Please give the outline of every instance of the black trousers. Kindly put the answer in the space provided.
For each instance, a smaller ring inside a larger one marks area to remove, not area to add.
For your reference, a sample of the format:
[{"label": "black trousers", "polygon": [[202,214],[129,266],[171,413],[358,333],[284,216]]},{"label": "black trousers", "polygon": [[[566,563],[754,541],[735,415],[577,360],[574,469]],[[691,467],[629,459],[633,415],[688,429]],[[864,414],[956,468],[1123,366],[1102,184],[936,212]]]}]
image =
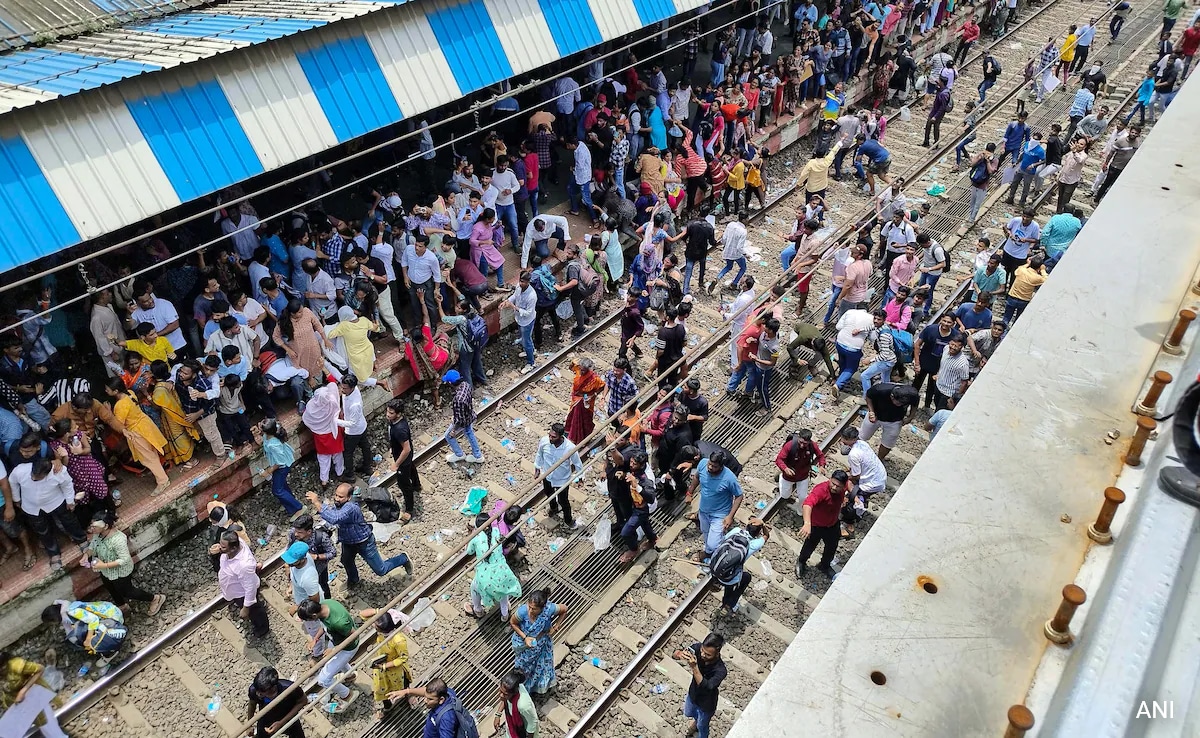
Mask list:
[{"label": "black trousers", "polygon": [[543,318],[548,316],[555,334],[555,340],[561,340],[562,336],[562,328],[560,320],[555,311],[555,304],[549,305],[539,305],[536,307],[533,337],[535,347],[540,348],[542,341],[542,328]]},{"label": "black trousers", "polygon": [[131,600],[150,602],[153,598],[153,594],[142,589],[135,584],[132,575],[115,579],[105,579],[105,584],[111,596],[112,602],[120,607],[126,604]]},{"label": "black trousers", "polygon": [[742,570],[740,580],[736,583],[724,586],[722,598],[722,604],[730,609],[734,608],[752,581],[752,576],[749,571]]},{"label": "black trousers", "polygon": [[1076,46],[1076,53],[1071,66],[1071,72],[1082,70],[1088,58],[1090,50],[1090,45],[1088,46]]},{"label": "black trousers", "polygon": [[[369,474],[373,466],[373,453],[368,435],[365,431],[363,434],[353,435],[346,432],[344,439],[343,459],[347,475],[353,468],[365,475]],[[354,461],[355,454],[360,449],[362,453],[362,460],[355,468]]]},{"label": "black trousers", "polygon": [[266,418],[276,418],[276,411],[269,392],[265,388],[265,384],[261,371],[253,368],[248,374],[247,378],[243,385],[244,390],[243,397],[248,410],[257,408],[261,410]]},{"label": "black trousers", "polygon": [[941,118],[933,118],[931,117],[927,119],[924,132],[924,144],[930,144],[930,136],[931,130],[933,135],[933,143],[937,143],[940,138],[940,130]]},{"label": "black trousers", "polygon": [[218,428],[227,447],[232,446],[239,446],[253,441],[249,420],[245,413],[228,414],[219,412],[217,416],[217,422]]},{"label": "black trousers", "polygon": [[937,365],[929,366],[922,364],[921,371],[917,372],[912,385],[919,392],[923,383],[927,382],[925,394],[925,403],[927,406],[933,403],[937,393],[936,384],[934,378],[940,367],[940,361]]},{"label": "black trousers", "polygon": [[824,544],[819,566],[823,568],[830,567],[834,558],[840,538],[840,526],[835,524],[831,526],[812,526],[810,535],[803,542],[799,556],[799,564],[805,565],[820,542]]},{"label": "black trousers", "polygon": [[332,599],[329,584],[329,574],[327,566],[323,568],[318,567],[318,575],[319,585],[326,599]]},{"label": "black trousers", "polygon": [[1123,168],[1116,168],[1110,166],[1103,182],[1094,199],[1097,202],[1101,201],[1105,195],[1123,171]]},{"label": "black trousers", "polygon": [[574,522],[569,495],[569,485],[564,486],[561,491],[555,492],[555,486],[548,479],[543,479],[543,488],[546,494],[550,498],[549,509],[551,514],[556,514],[561,510],[564,523],[569,526],[573,526]]},{"label": "black trousers", "polygon": [[[249,617],[255,637],[263,637],[270,632],[270,626],[267,611],[261,599],[248,606],[249,613]],[[239,611],[244,605],[244,598],[239,597],[232,600],[228,600],[230,611]]]},{"label": "black trousers", "polygon": [[610,487],[609,494],[609,498],[614,510],[616,519],[613,527],[618,529],[622,528],[632,515],[633,509],[632,499],[628,490],[619,491],[614,494],[614,490]]},{"label": "black trousers", "polygon": [[88,539],[72,511],[63,503],[53,511],[34,514],[25,511],[26,519],[36,536],[37,535],[48,555],[52,557],[60,556],[60,549],[55,528],[60,529],[70,537],[72,541],[78,544],[84,543]]},{"label": "black trousers", "polygon": [[397,485],[401,491],[403,497],[405,512],[412,515],[415,509],[415,493],[421,489],[421,485],[417,469],[410,460],[397,466]]}]

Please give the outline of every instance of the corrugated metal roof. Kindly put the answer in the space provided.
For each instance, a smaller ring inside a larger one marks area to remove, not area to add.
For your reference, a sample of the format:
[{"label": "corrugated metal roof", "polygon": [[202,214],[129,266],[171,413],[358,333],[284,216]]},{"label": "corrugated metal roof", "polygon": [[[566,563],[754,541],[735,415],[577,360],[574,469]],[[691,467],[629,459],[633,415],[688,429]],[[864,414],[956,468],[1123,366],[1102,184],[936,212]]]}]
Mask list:
[{"label": "corrugated metal roof", "polygon": [[0,4],[0,49],[15,49],[55,40],[60,37],[86,33],[195,8],[212,2],[214,0],[9,0]]},{"label": "corrugated metal roof", "polygon": [[[0,55],[0,113],[58,97],[91,89],[151,71],[183,64],[298,33],[411,1],[407,0],[233,0],[208,10],[176,13],[156,19],[104,30],[105,23],[97,21],[74,32],[91,29],[96,32],[35,48],[21,49]],[[140,3],[149,4],[159,0],[93,0],[102,5],[117,8]],[[199,4],[198,0],[178,0],[173,10],[185,9]],[[0,26],[6,23],[0,7]]]}]

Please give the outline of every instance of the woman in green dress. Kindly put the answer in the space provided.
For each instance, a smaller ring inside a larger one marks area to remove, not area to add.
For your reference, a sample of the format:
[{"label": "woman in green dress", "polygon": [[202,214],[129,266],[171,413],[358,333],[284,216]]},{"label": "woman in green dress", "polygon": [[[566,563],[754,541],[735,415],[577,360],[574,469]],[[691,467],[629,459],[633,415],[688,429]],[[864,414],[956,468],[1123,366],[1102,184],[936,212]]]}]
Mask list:
[{"label": "woman in green dress", "polygon": [[472,539],[466,550],[477,558],[475,576],[471,586],[471,602],[463,608],[470,615],[481,619],[486,613],[487,609],[499,603],[502,618],[508,619],[510,598],[520,597],[522,591],[520,581],[509,567],[501,545],[492,546],[501,542],[503,537],[494,526],[486,525],[489,518],[488,513],[480,513],[475,520],[476,527],[485,526]]}]

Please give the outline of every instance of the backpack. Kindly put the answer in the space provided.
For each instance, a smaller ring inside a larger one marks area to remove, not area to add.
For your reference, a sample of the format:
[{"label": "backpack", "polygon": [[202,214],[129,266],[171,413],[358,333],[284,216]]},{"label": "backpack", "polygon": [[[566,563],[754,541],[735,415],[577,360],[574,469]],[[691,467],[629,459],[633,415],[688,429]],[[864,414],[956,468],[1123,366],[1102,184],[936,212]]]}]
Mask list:
[{"label": "backpack", "polygon": [[[440,714],[445,715],[448,711],[455,716],[457,725],[455,738],[479,738],[478,728],[473,717],[464,708],[456,696],[455,696],[448,699],[447,703],[449,710]],[[438,728],[437,719],[431,712],[429,719],[434,728]]]},{"label": "backpack", "polygon": [[990,57],[994,73],[998,77],[1002,72],[1002,66],[999,60],[994,57]]},{"label": "backpack", "polygon": [[465,325],[465,329],[462,334],[468,348],[472,352],[477,351],[484,347],[487,343],[489,337],[486,322],[481,316],[476,315],[468,319]]},{"label": "backpack", "polygon": [[579,269],[578,283],[576,287],[577,293],[580,297],[587,297],[594,293],[599,285],[599,277],[597,273],[586,260],[582,259],[578,261]]},{"label": "backpack", "polygon": [[991,173],[987,158],[982,158],[971,167],[970,174],[970,180],[972,184],[978,187],[984,186],[990,178]]},{"label": "backpack", "polygon": [[740,575],[743,566],[749,555],[749,550],[751,539],[750,534],[743,529],[725,538],[718,546],[711,556],[709,564],[711,574],[720,583],[724,585],[735,581]]},{"label": "backpack", "polygon": [[538,296],[538,304],[543,307],[557,302],[558,298],[556,287],[557,282],[553,275],[542,269],[538,269],[532,273],[531,284]]},{"label": "backpack", "polygon": [[362,501],[366,508],[375,515],[376,521],[382,523],[391,523],[397,521],[400,517],[400,507],[388,490],[380,487],[368,487],[362,495]]},{"label": "backpack", "polygon": [[789,436],[788,441],[793,444],[792,449],[785,460],[790,467],[812,466],[816,459],[812,443],[802,441],[798,435],[794,433]]},{"label": "backpack", "polygon": [[946,113],[951,113],[954,109],[954,103],[952,93],[951,95],[948,89],[947,100]]},{"label": "backpack", "polygon": [[892,328],[889,331],[893,339],[893,349],[900,361],[906,364],[911,363],[914,358],[914,338],[911,332]]}]

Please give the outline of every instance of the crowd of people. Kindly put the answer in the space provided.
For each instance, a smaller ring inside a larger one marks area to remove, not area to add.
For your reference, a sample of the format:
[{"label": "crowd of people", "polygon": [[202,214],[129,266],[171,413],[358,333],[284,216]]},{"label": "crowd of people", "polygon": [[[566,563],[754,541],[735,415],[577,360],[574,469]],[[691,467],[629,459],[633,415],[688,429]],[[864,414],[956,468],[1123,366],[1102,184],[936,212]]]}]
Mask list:
[{"label": "crowd of people", "polygon": [[[220,212],[223,246],[170,262],[176,236],[148,239],[138,254],[171,264],[154,280],[130,278],[130,261],[113,272],[117,287],[93,292],[86,321],[103,373],[90,382],[68,371],[62,314],[31,320],[0,340],[0,488],[5,494],[1,562],[18,553],[28,570],[43,549],[54,569],[62,568],[61,530],[103,578],[112,602],[61,602],[42,614],[105,667],[121,648],[131,600],[156,613],[165,599],[136,585],[129,543],[117,525],[116,474],[144,469],[164,492],[172,468],[192,469],[206,453],[217,466],[261,445],[273,492],[291,521],[287,563],[293,614],[303,622],[314,662],[341,644],[317,675],[332,713],[354,702],[354,614],[329,592],[330,562],[340,559],[349,587],[359,584],[358,557],[379,577],[413,565],[403,551],[384,559],[352,483],[375,466],[361,390],[377,383],[377,342],[390,333],[422,392],[451,394],[447,462],[458,466],[484,462],[474,430],[477,391],[490,381],[484,299],[513,314],[524,374],[535,368],[547,321],[559,341],[564,320],[580,338],[610,294],[620,302],[620,354],[603,368],[587,357],[573,362],[569,410],[540,440],[532,462],[554,517],[578,528],[569,493],[591,446],[607,441],[603,472],[626,565],[657,544],[651,516],[660,506],[696,499],[701,546],[694,556],[723,587],[722,607],[732,615],[752,580],[744,562],[768,541],[772,527],[757,518],[735,524],[743,497],[737,456],[704,437],[709,400],[684,360],[695,301],[724,292],[723,317],[731,323],[727,392],[768,416],[781,357],[790,382],[823,377],[835,397],[861,384],[862,420],[840,434],[846,466],[809,488],[828,460],[808,429],[798,428],[776,452],[779,492],[801,519],[797,578],[821,544],[818,572],[833,578],[836,552],[887,484],[884,460],[916,416],[935,435],[1081,229],[1084,211],[1072,202],[1089,159],[1102,163],[1090,193],[1101,200],[1136,152],[1142,130],[1130,119],[1167,108],[1200,45],[1200,18],[1171,41],[1181,0],[1167,0],[1159,56],[1139,88],[1137,106],[1122,120],[1097,100],[1108,88],[1101,58],[1088,58],[1097,22],[1070,27],[1065,43],[1050,39],[1025,67],[1022,98],[1000,141],[973,146],[987,95],[1001,73],[999,60],[985,52],[977,99],[966,104],[955,168],[969,172],[973,221],[994,177],[1005,176],[1008,202],[1021,209],[1004,227],[1002,244],[980,237],[964,304],[929,323],[933,288],[950,267],[949,253],[927,227],[930,210],[891,175],[884,107],[896,94],[914,110],[926,105],[925,144],[938,143],[959,68],[984,32],[999,36],[1018,10],[1015,0],[974,8],[957,41],[917,63],[911,41],[957,11],[942,0],[824,4],[803,0],[756,12],[760,2],[736,0],[744,18],[710,36],[689,26],[682,79],[670,83],[662,66],[554,80],[515,142],[491,132],[473,156],[459,157],[441,194],[406,208],[398,193],[370,189],[350,221],[314,209],[268,224],[246,200]],[[525,591],[513,568],[523,555],[525,509],[501,504],[480,516],[468,549],[477,564],[465,613],[479,619],[496,606],[510,627],[514,666],[499,685],[496,727],[511,736],[537,736],[539,720],[531,698],[556,687],[552,640],[567,611],[550,590]],[[766,204],[765,151],[754,143],[756,130],[801,109],[816,99],[812,158],[799,172],[803,198],[780,259],[787,277],[764,297],[748,266],[748,214]],[[471,716],[443,680],[414,685],[402,612],[363,610],[375,622],[379,651],[370,668],[377,716],[403,701],[429,708],[426,737],[453,737]],[[215,500],[208,505],[211,566],[230,609],[261,637],[271,630],[250,537],[234,510]],[[841,179],[847,158],[875,204],[875,218],[832,251],[832,296],[823,315],[807,316],[811,269],[830,246],[822,237],[831,177]],[[674,653],[694,675],[683,710],[706,737],[725,672],[719,634]],[[404,400],[392,400],[386,410],[391,467],[402,495],[401,523],[412,519],[421,487]],[[298,691],[268,666],[249,687],[250,715],[261,712],[260,735],[273,734],[304,707]],[[296,456],[275,406],[291,401],[314,440],[322,490],[298,498],[287,481]],[[1030,128],[1024,103],[1054,94],[1073,95],[1068,117],[1040,131]],[[565,174],[570,213],[592,223],[592,230],[573,239],[571,219],[543,211],[548,191]],[[6,706],[42,678],[38,665],[5,655],[10,675]],[[1058,185],[1056,213],[1040,225],[1027,205],[1052,180]],[[56,304],[55,283],[49,279],[26,314]],[[647,409],[632,402],[642,387],[658,384],[658,395]],[[1115,40],[1131,8],[1120,3],[1107,30]],[[864,105],[847,105],[849,84],[869,85]],[[709,248],[720,248],[721,270],[707,279]],[[707,73],[695,68],[702,43],[712,59]],[[885,277],[882,299],[872,302],[874,273]],[[297,721],[284,734],[304,735]]]}]

